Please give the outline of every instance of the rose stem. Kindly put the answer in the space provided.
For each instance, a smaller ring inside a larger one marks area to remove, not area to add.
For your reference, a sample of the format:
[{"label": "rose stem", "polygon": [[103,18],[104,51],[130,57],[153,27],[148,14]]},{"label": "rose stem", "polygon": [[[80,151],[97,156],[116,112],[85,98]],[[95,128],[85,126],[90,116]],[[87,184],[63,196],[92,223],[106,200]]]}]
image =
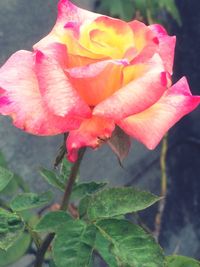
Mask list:
[{"label": "rose stem", "polygon": [[[68,181],[67,182],[64,195],[63,198],[60,208],[60,210],[65,210],[68,208],[70,197],[72,192],[73,186],[76,180],[77,175],[79,170],[80,165],[84,155],[86,148],[83,148],[79,150],[78,158],[77,160],[72,167],[71,170]],[[42,266],[44,259],[45,254],[55,235],[54,233],[50,233],[44,240],[40,248],[39,248],[36,256],[35,267],[42,267]]]}]

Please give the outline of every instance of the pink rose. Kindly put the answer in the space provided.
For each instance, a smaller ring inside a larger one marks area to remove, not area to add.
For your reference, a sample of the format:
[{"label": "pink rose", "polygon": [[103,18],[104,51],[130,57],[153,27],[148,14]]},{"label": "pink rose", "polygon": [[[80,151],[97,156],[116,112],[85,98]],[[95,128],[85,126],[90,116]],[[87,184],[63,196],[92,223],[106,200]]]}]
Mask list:
[{"label": "pink rose", "polygon": [[200,101],[200,96],[192,96],[185,76],[171,87],[171,79],[176,38],[169,36],[163,27],[159,25],[148,26],[138,21],[125,22],[120,20],[86,11],[77,7],[67,0],[60,0],[58,7],[58,17],[56,23],[51,32],[47,36],[34,46],[33,52],[25,51],[19,51],[12,55],[0,70],[0,114],[11,116],[15,126],[35,135],[54,135],[69,132],[67,143],[68,158],[72,161],[76,160],[78,151],[81,147],[88,146],[95,148],[99,146],[103,140],[109,139],[117,125],[126,133],[144,144],[150,149],[154,149],[160,141],[164,134],[182,117],[197,107]]}]

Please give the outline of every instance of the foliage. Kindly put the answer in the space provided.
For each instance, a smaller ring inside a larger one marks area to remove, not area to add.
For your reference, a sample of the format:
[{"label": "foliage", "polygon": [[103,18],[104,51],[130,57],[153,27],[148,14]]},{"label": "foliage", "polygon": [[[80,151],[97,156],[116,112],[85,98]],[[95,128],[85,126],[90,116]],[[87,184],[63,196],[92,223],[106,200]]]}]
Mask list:
[{"label": "foliage", "polygon": [[108,14],[114,17],[118,17],[125,20],[129,21],[135,18],[144,21],[148,23],[156,22],[165,23],[167,22],[167,14],[171,16],[180,26],[181,24],[181,20],[180,15],[177,8],[174,0],[114,0],[110,1],[104,0],[100,0],[97,5],[97,11]]},{"label": "foliage", "polygon": [[29,234],[27,233],[23,233],[23,234],[19,236],[19,238],[6,250],[8,251],[0,250],[0,267],[3,267],[11,264],[14,263],[24,255],[28,249],[30,245],[31,239]]},{"label": "foliage", "polygon": [[28,210],[34,208],[40,207],[44,205],[49,203],[52,198],[52,193],[50,192],[46,192],[41,194],[29,193],[23,193],[18,195],[12,200],[10,205],[13,211],[20,212],[18,211]]},{"label": "foliage", "polygon": [[197,261],[191,258],[177,255],[172,255],[174,256],[170,256],[166,257],[167,261],[167,267],[200,267],[200,262]]},{"label": "foliage", "polygon": [[[185,266],[196,267],[200,266],[198,261],[188,258],[180,256],[171,256],[165,257],[163,251],[151,235],[145,231],[142,227],[126,219],[126,215],[130,213],[134,214],[139,211],[143,210],[152,205],[160,200],[160,198],[148,192],[142,191],[133,187],[128,187],[124,188],[120,187],[108,187],[107,183],[85,182],[78,181],[73,185],[71,197],[71,203],[74,203],[78,215],[74,217],[73,213],[67,212],[62,210],[50,211],[44,213],[30,212],[30,209],[41,207],[45,212],[52,198],[52,194],[48,192],[37,194],[29,191],[26,183],[21,177],[16,182],[15,191],[18,193],[10,201],[8,197],[0,202],[0,267],[3,267],[15,262],[27,252],[31,247],[34,248],[33,243],[39,248],[41,244],[41,238],[39,234],[53,234],[54,239],[52,245],[52,251],[48,253],[46,260],[49,262],[49,267],[90,267],[94,266],[94,257],[98,254],[111,267],[183,267]],[[55,171],[45,169],[41,169],[40,173],[47,183],[57,189],[63,192],[65,184],[68,180],[71,166],[65,159],[59,171]],[[0,162],[2,162],[2,167],[0,164],[0,189],[3,193],[14,178],[19,176],[8,170],[6,164],[1,155]]]}]

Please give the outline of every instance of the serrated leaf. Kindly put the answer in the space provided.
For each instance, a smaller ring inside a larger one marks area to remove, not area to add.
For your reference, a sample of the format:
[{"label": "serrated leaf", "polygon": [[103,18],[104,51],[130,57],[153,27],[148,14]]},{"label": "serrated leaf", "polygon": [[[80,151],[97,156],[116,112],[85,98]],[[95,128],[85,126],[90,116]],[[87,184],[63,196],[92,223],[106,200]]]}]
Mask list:
[{"label": "serrated leaf", "polygon": [[116,256],[112,253],[112,243],[108,240],[98,231],[97,231],[96,235],[95,244],[94,246],[96,251],[98,251],[98,252],[104,260],[108,265],[108,266],[113,267],[119,267],[118,265]]},{"label": "serrated leaf", "polygon": [[22,257],[26,252],[30,245],[31,239],[29,234],[27,233],[23,233],[14,243],[7,251],[1,250],[0,251],[0,267],[3,267],[11,264],[14,263]]},{"label": "serrated leaf", "polygon": [[13,211],[21,211],[30,209],[40,207],[49,203],[52,199],[52,193],[50,192],[46,192],[41,194],[31,193],[25,193],[17,195],[13,200],[12,200],[10,205]]},{"label": "serrated leaf", "polygon": [[99,183],[95,182],[91,181],[93,182],[87,182],[76,185],[73,189],[72,195],[71,198],[73,200],[81,199],[82,198],[86,195],[95,193],[96,192],[103,188],[108,184],[106,183]]},{"label": "serrated leaf", "polygon": [[173,255],[174,256],[170,256],[166,257],[167,261],[167,267],[200,267],[200,262],[192,258],[186,257],[185,256]]},{"label": "serrated leaf", "polygon": [[92,245],[95,240],[95,231],[92,226],[88,226],[85,222],[78,220],[71,223],[67,223],[60,228],[56,235],[56,237],[53,243],[53,258],[55,263],[57,267],[78,267],[82,266],[84,267],[88,267],[90,263],[93,250]]},{"label": "serrated leaf", "polygon": [[150,206],[156,202],[160,200],[160,198],[148,192],[143,191],[130,187],[128,188],[111,188],[103,190],[99,192],[92,196],[89,202],[87,211],[87,215],[90,220],[95,220],[103,218],[107,218],[115,216],[123,215],[128,213],[135,212],[142,210]]},{"label": "serrated leaf", "polygon": [[117,259],[118,263],[118,266],[141,267],[164,267],[164,257],[163,252],[159,245],[155,241],[152,236],[146,233],[143,229],[138,226],[131,223],[131,222],[124,220],[109,219],[105,220],[99,221],[96,225],[100,232],[112,245],[110,249]]},{"label": "serrated leaf", "polygon": [[38,232],[49,232],[53,233],[57,231],[61,226],[69,221],[71,221],[71,223],[73,223],[73,219],[72,218],[67,212],[61,211],[52,211],[54,212],[50,212],[43,216],[36,226],[34,230]]},{"label": "serrated leaf", "polygon": [[6,187],[12,179],[13,179],[14,175],[12,172],[7,169],[0,166],[0,191],[2,191],[5,187],[6,189]]},{"label": "serrated leaf", "polygon": [[0,209],[0,249],[7,250],[9,247],[13,245],[13,244],[19,237],[22,233],[24,229],[24,223],[19,216],[13,213]]},{"label": "serrated leaf", "polygon": [[54,172],[45,168],[41,168],[40,173],[43,178],[51,185],[54,187],[55,187],[61,190],[62,191],[64,191],[65,187],[65,184],[62,182],[60,180],[57,174]]}]

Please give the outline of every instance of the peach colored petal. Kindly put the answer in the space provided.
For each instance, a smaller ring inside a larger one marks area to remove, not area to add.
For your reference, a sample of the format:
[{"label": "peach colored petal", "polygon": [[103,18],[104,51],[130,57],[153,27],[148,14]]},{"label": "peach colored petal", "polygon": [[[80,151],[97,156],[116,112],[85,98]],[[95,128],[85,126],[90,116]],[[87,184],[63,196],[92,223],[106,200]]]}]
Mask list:
[{"label": "peach colored petal", "polygon": [[168,71],[171,75],[173,72],[174,52],[175,51],[176,37],[174,36],[169,36],[166,31],[161,25],[155,24],[148,27],[157,35],[159,42],[159,53],[164,63],[167,72]]},{"label": "peach colored petal", "polygon": [[35,135],[53,135],[66,132],[67,131],[78,128],[82,120],[83,119],[73,116],[67,116],[63,117],[57,116],[49,112],[44,104],[39,90],[37,78],[34,71],[34,58],[32,53],[27,51],[19,51],[12,55],[0,70],[0,113],[4,115],[8,115],[12,117],[15,126]]},{"label": "peach colored petal", "polygon": [[64,67],[66,68],[70,68],[81,67],[91,64],[99,62],[104,60],[108,60],[110,58],[103,58],[103,57],[100,59],[91,58],[83,56],[70,54],[68,52],[68,64]]},{"label": "peach colored petal", "polygon": [[70,115],[84,117],[91,117],[91,110],[78,94],[69,81],[62,68],[58,63],[58,62],[47,56],[38,50],[35,54],[35,69],[38,80],[41,95],[45,104],[53,114],[64,117],[66,115]]},{"label": "peach colored petal", "polygon": [[154,149],[158,144],[166,132],[178,121],[184,116],[193,110],[199,105],[200,101],[200,96],[192,96],[186,79],[184,76],[183,78],[174,85],[164,93],[160,100],[148,109],[142,112],[129,117],[119,122],[118,125],[129,135],[133,137],[141,142],[150,149]]},{"label": "peach colored petal", "polygon": [[108,60],[106,61],[102,61],[83,67],[68,69],[66,71],[68,74],[69,79],[71,83],[76,89],[78,93],[85,101],[89,106],[94,106],[113,94],[117,90],[121,87],[122,83],[122,71],[124,67],[127,63],[125,60]]},{"label": "peach colored petal", "polygon": [[66,142],[68,154],[68,159],[73,162],[77,160],[78,150],[82,147],[89,146],[93,148],[96,148],[100,146],[103,140],[109,139],[115,127],[114,121],[107,119],[94,116],[90,119],[84,120],[79,129],[70,132]]},{"label": "peach colored petal", "polygon": [[148,65],[147,65],[143,63],[138,63],[140,64],[130,64],[126,66],[123,70],[123,86],[126,85],[132,81],[137,79],[146,74],[144,73],[148,71]]},{"label": "peach colored petal", "polygon": [[49,57],[55,60],[59,63],[62,68],[71,68],[75,67],[86,66],[86,65],[98,62],[102,60],[106,60],[108,58],[97,59],[93,58],[89,58],[85,56],[83,56],[76,54],[70,54],[67,49],[67,46],[63,44],[59,43],[51,43],[44,49],[42,49],[42,53],[43,52]]},{"label": "peach colored petal", "polygon": [[119,90],[111,96],[96,106],[93,111],[94,115],[106,117],[116,120],[122,119],[126,117],[142,111],[149,107],[157,101],[163,94],[167,87],[167,79],[162,62],[158,54],[156,54],[151,60],[147,62],[145,67],[146,71],[142,76],[132,81]]}]

